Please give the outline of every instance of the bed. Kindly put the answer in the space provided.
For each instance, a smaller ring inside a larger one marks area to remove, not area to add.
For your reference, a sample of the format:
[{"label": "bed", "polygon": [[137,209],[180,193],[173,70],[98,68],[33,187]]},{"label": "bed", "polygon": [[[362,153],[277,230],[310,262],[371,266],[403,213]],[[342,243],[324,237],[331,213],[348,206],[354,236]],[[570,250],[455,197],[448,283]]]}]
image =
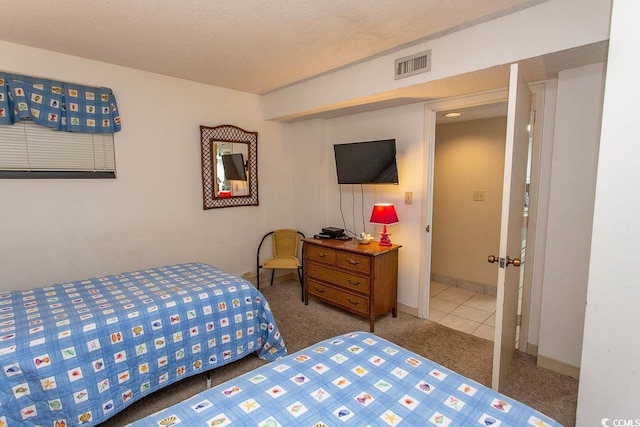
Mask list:
[{"label": "bed", "polygon": [[338,426],[476,426],[560,426],[556,422],[531,408],[390,342],[367,332],[355,332],[326,340],[202,392],[180,403],[130,424],[130,426],[259,426],[264,427],[297,426],[323,427]]},{"label": "bed", "polygon": [[176,381],[226,364],[253,353],[271,362],[286,355],[286,348],[264,296],[247,281],[204,263],[186,263],[60,284],[24,291],[0,292],[0,426],[46,426],[63,427],[79,425],[93,426],[109,418],[142,397]]}]

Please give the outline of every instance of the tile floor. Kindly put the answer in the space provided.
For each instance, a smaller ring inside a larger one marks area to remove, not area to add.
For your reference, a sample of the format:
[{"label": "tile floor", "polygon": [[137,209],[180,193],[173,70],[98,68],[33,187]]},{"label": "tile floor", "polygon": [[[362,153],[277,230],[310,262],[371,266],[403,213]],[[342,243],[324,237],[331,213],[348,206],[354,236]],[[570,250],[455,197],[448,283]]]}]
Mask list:
[{"label": "tile floor", "polygon": [[475,292],[431,281],[430,286],[430,299],[429,320],[439,323],[443,325],[475,336],[494,341],[496,297]]}]

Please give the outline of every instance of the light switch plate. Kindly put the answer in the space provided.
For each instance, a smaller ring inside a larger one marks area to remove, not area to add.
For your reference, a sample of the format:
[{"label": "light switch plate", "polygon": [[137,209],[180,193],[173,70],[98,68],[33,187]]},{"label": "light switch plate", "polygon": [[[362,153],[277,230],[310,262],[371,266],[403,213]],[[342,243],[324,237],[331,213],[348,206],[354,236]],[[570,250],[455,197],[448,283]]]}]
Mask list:
[{"label": "light switch plate", "polygon": [[485,201],[486,197],[486,191],[484,190],[474,190],[473,193],[473,201]]},{"label": "light switch plate", "polygon": [[413,199],[413,193],[411,192],[405,192],[405,204],[410,205],[412,205]]}]

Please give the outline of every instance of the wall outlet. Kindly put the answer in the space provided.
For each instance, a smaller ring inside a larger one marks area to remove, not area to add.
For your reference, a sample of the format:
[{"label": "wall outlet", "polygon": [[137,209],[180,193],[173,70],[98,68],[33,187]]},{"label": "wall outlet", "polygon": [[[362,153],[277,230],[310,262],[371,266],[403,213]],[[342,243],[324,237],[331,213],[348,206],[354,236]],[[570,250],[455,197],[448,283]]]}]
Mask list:
[{"label": "wall outlet", "polygon": [[405,204],[410,205],[412,205],[413,199],[413,193],[411,192],[405,192]]}]

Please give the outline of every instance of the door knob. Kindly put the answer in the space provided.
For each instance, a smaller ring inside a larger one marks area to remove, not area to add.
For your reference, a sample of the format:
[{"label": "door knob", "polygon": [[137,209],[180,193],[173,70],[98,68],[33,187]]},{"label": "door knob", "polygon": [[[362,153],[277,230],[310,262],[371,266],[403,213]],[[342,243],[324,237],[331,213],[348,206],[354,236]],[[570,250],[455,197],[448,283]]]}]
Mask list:
[{"label": "door knob", "polygon": [[[515,267],[520,267],[521,265],[521,261],[518,257],[513,259],[509,257],[507,257],[507,267],[508,265],[512,265]],[[498,263],[501,259],[493,255],[489,255],[488,258],[488,262],[491,263]],[[504,259],[500,265],[501,269],[502,268],[504,264]]]},{"label": "door knob", "polygon": [[511,264],[512,265],[515,267],[517,267],[521,266],[521,260],[518,258],[510,259],[512,258],[507,257],[507,265]]}]

